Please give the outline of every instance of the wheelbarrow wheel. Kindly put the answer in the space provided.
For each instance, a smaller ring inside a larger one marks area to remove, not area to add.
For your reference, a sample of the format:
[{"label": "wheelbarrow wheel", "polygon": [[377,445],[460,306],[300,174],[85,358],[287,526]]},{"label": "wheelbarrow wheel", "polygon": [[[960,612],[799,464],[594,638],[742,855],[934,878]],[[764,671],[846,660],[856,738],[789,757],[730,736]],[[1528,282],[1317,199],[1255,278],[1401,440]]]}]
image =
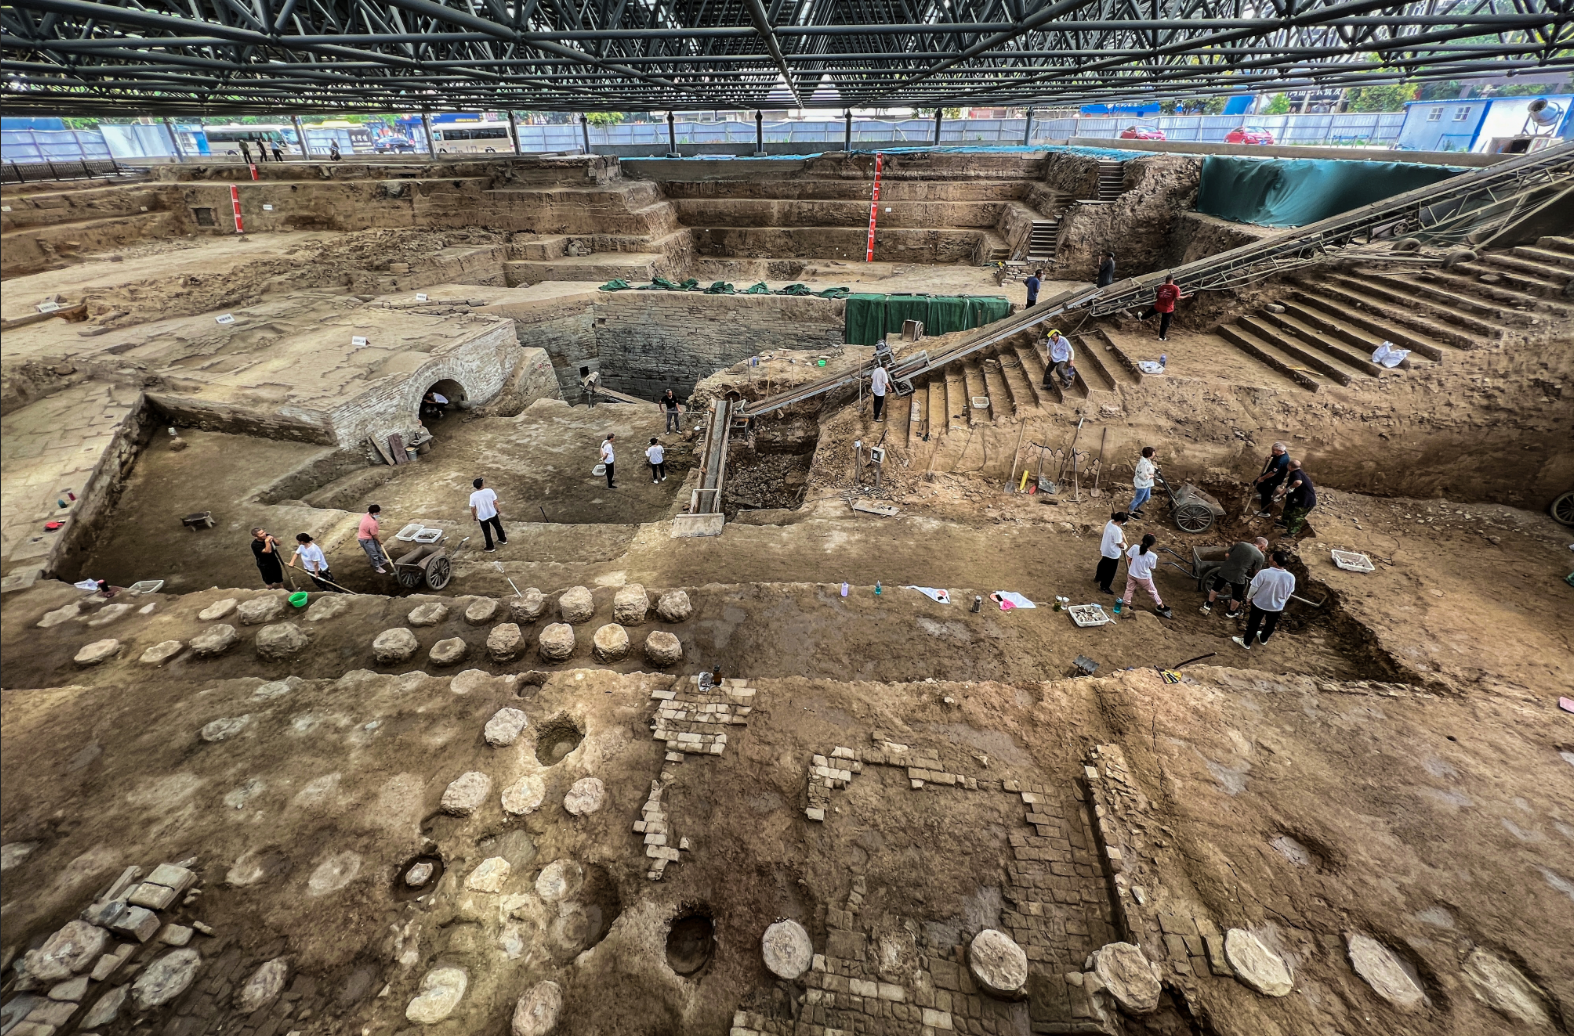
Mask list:
[{"label": "wheelbarrow wheel", "polygon": [[1210,528],[1214,520],[1213,512],[1204,504],[1198,503],[1187,503],[1177,508],[1174,513],[1174,519],[1178,527],[1182,530],[1189,533],[1200,533]]},{"label": "wheelbarrow wheel", "polygon": [[1550,515],[1557,521],[1566,526],[1574,526],[1574,492],[1569,492],[1557,497],[1549,509]]},{"label": "wheelbarrow wheel", "polygon": [[413,589],[417,587],[421,580],[421,573],[417,570],[401,570],[397,573],[397,577],[399,584],[407,589]]},{"label": "wheelbarrow wheel", "polygon": [[427,565],[426,583],[431,590],[441,590],[448,585],[451,578],[451,569],[449,560],[445,557],[435,559]]}]

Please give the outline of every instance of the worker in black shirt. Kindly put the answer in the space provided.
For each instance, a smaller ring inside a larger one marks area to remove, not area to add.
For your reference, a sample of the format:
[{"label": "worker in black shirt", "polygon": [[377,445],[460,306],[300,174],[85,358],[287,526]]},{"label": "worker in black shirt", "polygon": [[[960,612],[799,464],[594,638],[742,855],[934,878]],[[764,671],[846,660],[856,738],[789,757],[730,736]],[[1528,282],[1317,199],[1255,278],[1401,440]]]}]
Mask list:
[{"label": "worker in black shirt", "polygon": [[1260,500],[1260,509],[1256,517],[1272,517],[1271,503],[1279,487],[1284,483],[1290,462],[1287,446],[1284,442],[1274,442],[1270,455],[1261,474],[1253,481]]},{"label": "worker in black shirt", "polygon": [[1317,502],[1315,488],[1309,475],[1303,470],[1299,461],[1291,461],[1284,494],[1284,514],[1278,523],[1284,527],[1287,535],[1293,537],[1298,534]]},{"label": "worker in black shirt", "polygon": [[1103,287],[1111,285],[1115,279],[1115,253],[1106,251],[1104,254],[1098,270],[1097,287]]}]

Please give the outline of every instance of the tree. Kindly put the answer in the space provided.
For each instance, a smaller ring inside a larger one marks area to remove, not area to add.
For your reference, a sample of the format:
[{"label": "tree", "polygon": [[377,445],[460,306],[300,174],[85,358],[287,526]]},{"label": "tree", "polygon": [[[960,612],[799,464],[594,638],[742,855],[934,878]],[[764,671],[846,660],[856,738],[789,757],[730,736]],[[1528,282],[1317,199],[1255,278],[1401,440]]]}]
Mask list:
[{"label": "tree", "polygon": [[1265,115],[1280,115],[1289,113],[1291,109],[1290,97],[1286,94],[1282,93],[1273,96],[1261,113]]},{"label": "tree", "polygon": [[[958,107],[948,107],[941,109],[943,116],[943,121],[955,120],[962,118],[962,108]],[[936,113],[937,108],[917,108],[914,113],[932,117]]]},{"label": "tree", "polygon": [[1395,112],[1403,110],[1404,103],[1415,99],[1417,90],[1414,85],[1398,84],[1353,88],[1347,96],[1347,111],[1355,113]]},{"label": "tree", "polygon": [[618,125],[625,121],[626,115],[621,112],[590,112],[585,114],[587,122],[591,125],[604,128]]}]

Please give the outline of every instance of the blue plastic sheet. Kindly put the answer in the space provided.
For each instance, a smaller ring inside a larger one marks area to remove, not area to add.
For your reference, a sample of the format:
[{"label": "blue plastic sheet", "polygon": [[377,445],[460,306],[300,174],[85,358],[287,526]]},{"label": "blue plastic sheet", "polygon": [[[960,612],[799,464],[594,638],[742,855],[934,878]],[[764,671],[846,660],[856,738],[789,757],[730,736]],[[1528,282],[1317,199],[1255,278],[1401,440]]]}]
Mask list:
[{"label": "blue plastic sheet", "polygon": [[1456,176],[1465,169],[1413,163],[1312,159],[1264,159],[1229,156],[1208,156],[1204,161],[1196,205],[1198,212],[1230,220],[1272,227],[1299,227]]}]

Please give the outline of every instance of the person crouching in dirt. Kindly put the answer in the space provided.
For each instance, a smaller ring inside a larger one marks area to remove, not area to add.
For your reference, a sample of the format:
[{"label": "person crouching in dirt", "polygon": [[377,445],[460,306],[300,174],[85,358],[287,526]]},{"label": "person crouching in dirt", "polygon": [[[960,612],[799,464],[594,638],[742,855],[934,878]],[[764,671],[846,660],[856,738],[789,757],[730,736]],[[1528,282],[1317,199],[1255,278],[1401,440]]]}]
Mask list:
[{"label": "person crouching in dirt", "polygon": [[1070,341],[1057,330],[1050,330],[1048,337],[1049,356],[1052,366],[1046,372],[1043,383],[1046,388],[1051,387],[1053,381],[1058,379],[1062,386],[1068,390],[1075,383],[1074,354]]},{"label": "person crouching in dirt", "polygon": [[1283,492],[1284,508],[1282,517],[1276,524],[1282,525],[1287,535],[1293,537],[1298,534],[1317,503],[1315,488],[1308,474],[1303,470],[1299,461],[1291,460]]},{"label": "person crouching in dirt", "polygon": [[1232,592],[1226,616],[1233,619],[1238,617],[1244,602],[1247,584],[1263,566],[1265,554],[1270,544],[1265,537],[1257,537],[1253,542],[1237,542],[1228,552],[1223,566],[1215,573],[1206,601],[1199,610],[1204,616],[1209,614],[1221,591],[1228,587]]}]

